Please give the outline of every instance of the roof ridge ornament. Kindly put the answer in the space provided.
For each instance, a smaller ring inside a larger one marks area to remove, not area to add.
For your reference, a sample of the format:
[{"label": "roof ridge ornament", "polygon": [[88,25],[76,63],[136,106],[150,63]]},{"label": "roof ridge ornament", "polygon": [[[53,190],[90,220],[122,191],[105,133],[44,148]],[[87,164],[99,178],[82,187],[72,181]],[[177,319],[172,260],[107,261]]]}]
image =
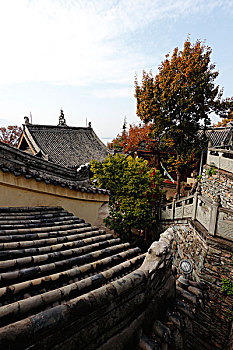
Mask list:
[{"label": "roof ridge ornament", "polygon": [[65,119],[63,110],[61,109],[60,111],[61,113],[59,117],[59,122],[58,126],[64,126],[62,127],[67,126],[66,121]]},{"label": "roof ridge ornament", "polygon": [[25,116],[24,119],[24,123],[26,124],[30,124],[29,119],[29,117]]}]

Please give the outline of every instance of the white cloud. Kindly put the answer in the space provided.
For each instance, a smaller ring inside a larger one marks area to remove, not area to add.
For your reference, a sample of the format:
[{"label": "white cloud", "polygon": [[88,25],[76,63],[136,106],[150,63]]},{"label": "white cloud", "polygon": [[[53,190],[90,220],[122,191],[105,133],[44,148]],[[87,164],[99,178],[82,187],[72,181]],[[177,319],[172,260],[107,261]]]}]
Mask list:
[{"label": "white cloud", "polygon": [[[166,18],[174,18],[192,13],[197,13],[201,11],[209,11],[216,7],[232,7],[232,2],[215,0],[167,0],[163,2],[156,0],[76,0],[8,0],[0,2],[0,43],[1,47],[0,62],[0,71],[1,83],[11,83],[37,81],[48,82],[56,84],[72,84],[79,85],[88,84],[94,81],[105,82],[131,83],[134,72],[141,69],[145,60],[144,54],[137,49],[133,50],[127,44],[125,36],[133,34],[147,26],[151,23]],[[148,57],[147,64],[152,59]]]}]

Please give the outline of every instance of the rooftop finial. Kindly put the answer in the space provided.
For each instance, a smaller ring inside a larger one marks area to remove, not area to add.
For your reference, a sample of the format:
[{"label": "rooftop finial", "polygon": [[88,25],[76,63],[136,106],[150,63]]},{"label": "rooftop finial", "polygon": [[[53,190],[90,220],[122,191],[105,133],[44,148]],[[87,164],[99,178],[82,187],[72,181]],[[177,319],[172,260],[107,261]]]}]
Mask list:
[{"label": "rooftop finial", "polygon": [[25,122],[25,124],[29,124],[29,119],[26,115],[24,118]]},{"label": "rooftop finial", "polygon": [[67,126],[66,121],[64,117],[64,113],[62,109],[61,109],[60,113],[61,111],[61,113],[59,117],[59,122],[58,126]]}]

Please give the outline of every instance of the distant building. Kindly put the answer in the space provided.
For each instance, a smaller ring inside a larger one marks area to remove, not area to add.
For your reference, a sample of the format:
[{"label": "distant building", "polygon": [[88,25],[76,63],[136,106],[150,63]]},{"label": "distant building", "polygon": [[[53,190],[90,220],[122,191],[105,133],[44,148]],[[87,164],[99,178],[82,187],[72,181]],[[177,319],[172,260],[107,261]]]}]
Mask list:
[{"label": "distant building", "polygon": [[25,117],[25,124],[23,124],[23,130],[18,147],[19,149],[64,167],[73,168],[77,168],[84,164],[88,163],[94,159],[99,161],[103,161],[109,152],[107,148],[104,144],[98,137],[93,130],[90,122],[88,127],[73,127],[67,126],[63,111],[61,109],[61,114],[59,118],[59,123],[57,126],[32,124],[29,122],[29,118]]}]

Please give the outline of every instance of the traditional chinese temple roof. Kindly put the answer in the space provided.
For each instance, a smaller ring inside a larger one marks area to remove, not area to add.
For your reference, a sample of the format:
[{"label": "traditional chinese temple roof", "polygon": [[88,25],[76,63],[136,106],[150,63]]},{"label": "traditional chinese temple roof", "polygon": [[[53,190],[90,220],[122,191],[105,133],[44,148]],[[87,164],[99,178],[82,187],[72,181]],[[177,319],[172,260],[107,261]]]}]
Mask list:
[{"label": "traditional chinese temple roof", "polygon": [[224,146],[228,146],[232,145],[233,137],[232,138],[233,132],[233,126],[230,125],[226,127],[215,127],[209,128],[206,132],[207,139],[211,142],[211,146],[214,147]]},{"label": "traditional chinese temple roof", "polygon": [[47,185],[52,184],[83,192],[99,193],[109,195],[109,191],[105,189],[101,189],[90,186],[89,175],[89,169],[85,166],[81,166],[78,170],[63,167],[39,157],[31,155],[4,143],[0,142],[0,170],[5,173],[12,173],[15,177],[23,176],[27,179],[35,179],[37,182],[44,181]]},{"label": "traditional chinese temple roof", "polygon": [[66,121],[62,110],[59,118],[59,122],[58,126],[46,125],[30,124],[28,118],[25,119],[25,124],[23,124],[23,133],[22,133],[18,148],[27,152],[41,157],[61,166],[71,168],[77,168],[89,162],[94,159],[102,162],[108,154],[107,148],[98,137],[92,128],[90,122],[88,127],[71,127],[66,125]]}]

